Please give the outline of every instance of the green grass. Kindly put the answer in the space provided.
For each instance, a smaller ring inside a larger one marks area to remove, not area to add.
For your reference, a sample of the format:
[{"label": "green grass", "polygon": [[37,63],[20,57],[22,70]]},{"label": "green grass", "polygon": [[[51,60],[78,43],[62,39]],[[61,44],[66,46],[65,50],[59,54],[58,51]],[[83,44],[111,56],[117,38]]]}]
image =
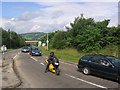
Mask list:
[{"label": "green grass", "polygon": [[15,49],[7,49],[7,51],[10,51]]},{"label": "green grass", "polygon": [[81,51],[79,53],[76,49],[72,48],[68,48],[60,50],[52,49],[51,49],[47,51],[46,48],[47,47],[41,47],[43,46],[39,47],[41,49],[42,53],[48,56],[49,56],[50,52],[53,52],[51,51],[55,52],[56,57],[59,58],[60,56],[60,59],[73,62],[76,63],[77,63],[80,58],[85,55],[90,54],[99,54],[113,56],[118,57],[118,47],[114,45],[110,46],[109,46],[102,49],[97,52],[98,51],[93,51],[89,53],[85,53]]},{"label": "green grass", "polygon": [[[15,49],[7,49],[7,51],[10,51]],[[1,53],[3,51],[1,50],[0,50]]]}]

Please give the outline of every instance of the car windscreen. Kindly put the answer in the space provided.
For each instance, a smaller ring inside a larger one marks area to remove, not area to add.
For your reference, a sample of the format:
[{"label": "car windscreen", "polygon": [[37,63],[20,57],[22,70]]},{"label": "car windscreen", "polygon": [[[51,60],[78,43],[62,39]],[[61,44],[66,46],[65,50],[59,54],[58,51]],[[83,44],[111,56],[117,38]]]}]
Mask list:
[{"label": "car windscreen", "polygon": [[33,50],[40,50],[37,48],[33,48]]},{"label": "car windscreen", "polygon": [[120,59],[113,57],[107,57],[111,62],[113,64],[116,66],[120,66]]},{"label": "car windscreen", "polygon": [[23,47],[23,49],[28,49],[28,47]]}]

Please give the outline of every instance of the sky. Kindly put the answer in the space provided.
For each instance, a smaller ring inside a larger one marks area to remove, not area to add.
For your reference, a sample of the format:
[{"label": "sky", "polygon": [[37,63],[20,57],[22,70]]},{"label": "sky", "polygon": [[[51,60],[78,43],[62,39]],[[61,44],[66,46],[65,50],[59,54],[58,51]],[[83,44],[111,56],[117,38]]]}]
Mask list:
[{"label": "sky", "polygon": [[2,17],[0,17],[0,21],[2,20],[2,22],[0,22],[0,28],[1,27],[7,30],[10,29],[20,34],[22,33],[35,32],[53,32],[57,30],[66,30],[65,27],[66,26],[70,27],[70,23],[71,23],[74,21],[75,17],[80,16],[82,12],[83,13],[85,18],[94,18],[95,21],[101,21],[105,19],[109,19],[111,20],[109,25],[108,26],[110,27],[119,25],[118,24],[118,2],[78,2],[64,2],[64,0],[62,0],[62,2],[23,2],[2,2]]}]

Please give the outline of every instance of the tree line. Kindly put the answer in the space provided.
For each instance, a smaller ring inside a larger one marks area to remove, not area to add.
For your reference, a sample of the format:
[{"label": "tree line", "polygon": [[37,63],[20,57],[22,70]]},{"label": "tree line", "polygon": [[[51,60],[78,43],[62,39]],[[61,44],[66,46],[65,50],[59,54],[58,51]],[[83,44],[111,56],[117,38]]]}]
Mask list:
[{"label": "tree line", "polygon": [[7,31],[2,28],[0,28],[0,32],[2,33],[2,38],[1,36],[2,40],[1,41],[2,45],[6,45],[6,46],[8,49],[13,48],[17,48],[21,47],[25,45],[25,39],[21,36],[19,35],[15,32],[10,30],[10,29]]},{"label": "tree line", "polygon": [[46,33],[40,32],[30,32],[32,33],[28,33],[20,34],[22,37],[26,39],[26,41],[32,41],[37,40]]},{"label": "tree line", "polygon": [[[78,16],[79,17],[76,17],[73,23],[70,23],[70,26],[72,27],[66,27],[67,31],[60,30],[53,32],[49,33],[49,47],[55,49],[63,49],[69,47],[73,47],[77,49],[78,51],[89,52],[93,50],[95,50],[97,51],[109,45],[118,45],[116,46],[120,45],[120,26],[114,27],[116,26],[112,27],[108,27],[108,25],[110,22],[110,20],[106,20],[95,22],[96,21],[92,18],[82,18]],[[47,38],[47,36],[46,34],[39,39],[39,40],[45,43]]]}]

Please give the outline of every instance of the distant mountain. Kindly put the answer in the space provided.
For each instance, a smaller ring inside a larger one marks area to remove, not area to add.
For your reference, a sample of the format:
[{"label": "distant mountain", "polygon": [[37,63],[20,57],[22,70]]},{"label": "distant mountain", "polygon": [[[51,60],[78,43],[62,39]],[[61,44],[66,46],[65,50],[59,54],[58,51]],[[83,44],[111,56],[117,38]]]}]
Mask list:
[{"label": "distant mountain", "polygon": [[26,33],[20,34],[22,37],[29,41],[35,40],[39,40],[37,39],[41,38],[41,36],[42,36],[47,33],[39,32],[33,32],[31,33]]}]

